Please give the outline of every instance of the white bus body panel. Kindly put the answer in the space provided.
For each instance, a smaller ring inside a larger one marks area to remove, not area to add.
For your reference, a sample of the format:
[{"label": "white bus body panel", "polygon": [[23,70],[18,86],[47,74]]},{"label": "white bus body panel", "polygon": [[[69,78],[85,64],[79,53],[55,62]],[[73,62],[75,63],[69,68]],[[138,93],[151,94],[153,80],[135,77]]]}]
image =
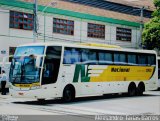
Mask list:
[{"label": "white bus body panel", "polygon": [[[64,60],[61,60],[61,63],[59,71],[58,78],[56,83],[43,85],[38,89],[31,90],[27,89],[25,89],[19,90],[21,89],[14,86],[11,86],[11,94],[16,97],[23,97],[27,98],[27,97],[31,98],[40,99],[40,98],[44,99],[48,99],[53,98],[53,99],[58,98],[63,96],[63,91],[66,85],[71,84],[74,86],[75,90],[76,97],[80,97],[91,96],[107,94],[112,93],[124,93],[128,92],[128,87],[131,82],[134,82],[136,85],[137,87],[140,82],[144,82],[145,86],[145,91],[158,89],[157,88],[158,86],[158,68],[156,68],[155,72],[150,80],[144,81],[143,80],[137,81],[133,80],[129,81],[125,81],[99,82],[81,82],[81,78],[79,74],[78,82],[73,82],[75,67],[75,65],[63,65],[62,62]],[[120,49],[121,51],[128,52],[132,52],[132,50],[128,49]],[[40,45],[51,46],[56,46],[56,45],[56,44],[45,44],[44,43]],[[81,45],[69,45],[69,46],[74,47],[78,47]],[[142,52],[139,50],[134,50],[135,53]],[[80,46],[83,48],[89,48],[93,49],[93,47],[86,47]],[[118,51],[116,49],[110,48],[112,49],[107,49],[114,51],[114,50]],[[145,53],[151,53],[151,51],[145,51]],[[105,48],[101,48],[101,50],[108,50]],[[152,54],[153,54],[157,55],[156,54],[153,50]],[[98,47],[94,47],[94,49],[99,49]],[[97,73],[100,73],[102,71],[97,71]],[[39,45],[36,42],[35,46]],[[68,46],[68,44],[64,44],[64,46],[66,45]],[[96,65],[100,67],[102,65]],[[31,44],[32,46],[35,44]],[[62,44],[57,44],[57,45],[60,45]]]}]

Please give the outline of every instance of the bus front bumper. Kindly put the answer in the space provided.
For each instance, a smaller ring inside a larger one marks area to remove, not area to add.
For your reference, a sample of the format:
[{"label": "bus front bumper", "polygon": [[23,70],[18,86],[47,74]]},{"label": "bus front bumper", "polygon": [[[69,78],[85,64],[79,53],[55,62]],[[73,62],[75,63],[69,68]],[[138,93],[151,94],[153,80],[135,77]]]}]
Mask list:
[{"label": "bus front bumper", "polygon": [[19,98],[23,98],[38,99],[55,99],[59,97],[56,92],[56,90],[49,91],[47,90],[42,89],[30,90],[23,90],[11,89],[9,90],[12,97]]}]

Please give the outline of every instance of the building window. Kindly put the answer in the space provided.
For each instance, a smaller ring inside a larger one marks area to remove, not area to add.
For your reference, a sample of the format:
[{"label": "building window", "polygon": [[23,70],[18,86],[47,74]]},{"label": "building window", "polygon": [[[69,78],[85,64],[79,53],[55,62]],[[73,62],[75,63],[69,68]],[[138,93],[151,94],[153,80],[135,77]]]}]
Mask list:
[{"label": "building window", "polygon": [[53,31],[54,33],[58,33],[68,35],[74,35],[74,21],[62,19],[57,18],[53,18]]},{"label": "building window", "polygon": [[33,30],[33,18],[34,20],[33,14],[26,13],[13,11],[10,11],[10,28],[14,28],[28,30]]},{"label": "building window", "polygon": [[88,23],[88,37],[96,38],[105,39],[105,25],[96,24]]},{"label": "building window", "polygon": [[[9,47],[9,55],[12,56],[14,55],[16,48],[17,47]],[[10,57],[9,60],[9,62],[11,62],[13,57]]]},{"label": "building window", "polygon": [[116,32],[116,39],[122,41],[131,41],[131,38],[132,34],[131,29],[123,28],[117,27]]}]

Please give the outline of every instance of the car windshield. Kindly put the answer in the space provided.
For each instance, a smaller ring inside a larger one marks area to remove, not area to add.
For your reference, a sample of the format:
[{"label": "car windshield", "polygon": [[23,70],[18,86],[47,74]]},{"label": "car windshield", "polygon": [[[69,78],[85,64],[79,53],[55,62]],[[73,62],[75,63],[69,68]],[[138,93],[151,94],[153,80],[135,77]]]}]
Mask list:
[{"label": "car windshield", "polygon": [[[9,77],[11,83],[20,84],[29,84],[39,82],[40,78],[40,68],[37,68],[36,65],[36,56],[38,55],[42,55],[44,51],[44,47],[19,47],[21,48],[17,48],[17,49],[14,56],[12,60],[10,71],[10,77],[9,75],[10,79]],[[42,63],[42,59],[41,57],[41,61]]]}]

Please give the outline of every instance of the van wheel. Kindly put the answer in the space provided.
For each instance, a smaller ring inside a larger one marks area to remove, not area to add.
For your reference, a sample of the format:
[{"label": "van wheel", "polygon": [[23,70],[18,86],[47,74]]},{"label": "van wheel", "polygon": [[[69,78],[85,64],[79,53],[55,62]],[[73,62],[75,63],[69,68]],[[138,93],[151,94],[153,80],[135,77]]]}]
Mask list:
[{"label": "van wheel", "polygon": [[72,89],[72,88],[68,86],[67,88],[66,86],[63,92],[63,101],[66,102],[70,102],[74,100],[75,96],[74,89]]},{"label": "van wheel", "polygon": [[136,87],[135,83],[131,83],[129,86],[128,91],[128,96],[135,96],[137,91],[136,88]]}]

